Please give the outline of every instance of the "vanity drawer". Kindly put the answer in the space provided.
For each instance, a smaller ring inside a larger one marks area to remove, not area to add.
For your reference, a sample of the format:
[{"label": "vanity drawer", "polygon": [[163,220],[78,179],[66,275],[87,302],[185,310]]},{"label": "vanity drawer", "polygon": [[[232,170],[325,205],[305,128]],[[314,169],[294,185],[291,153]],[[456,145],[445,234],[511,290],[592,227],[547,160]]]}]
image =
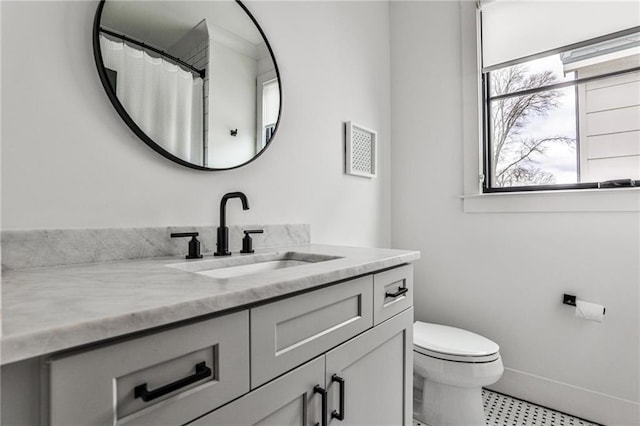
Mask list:
[{"label": "vanity drawer", "polygon": [[374,284],[374,307],[373,311],[374,321],[376,325],[384,321],[410,307],[413,306],[413,265],[406,265],[378,273],[373,276]]},{"label": "vanity drawer", "polygon": [[51,425],[120,425],[124,424],[173,425],[183,424],[249,391],[249,316],[247,310],[83,352],[50,360]]},{"label": "vanity drawer", "polygon": [[373,287],[373,276],[369,275],[322,289],[251,309],[251,387],[254,388],[324,352],[350,338],[372,327]]}]

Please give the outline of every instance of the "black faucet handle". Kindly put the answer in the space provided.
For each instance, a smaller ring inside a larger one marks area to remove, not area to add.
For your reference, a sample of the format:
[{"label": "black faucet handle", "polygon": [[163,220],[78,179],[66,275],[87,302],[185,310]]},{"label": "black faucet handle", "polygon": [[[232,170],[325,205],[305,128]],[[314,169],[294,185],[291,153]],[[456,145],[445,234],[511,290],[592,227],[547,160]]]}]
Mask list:
[{"label": "black faucet handle", "polygon": [[187,237],[191,237],[188,246],[188,255],[185,256],[186,259],[195,259],[203,257],[201,253],[200,246],[200,242],[197,238],[200,234],[197,232],[186,232],[182,233],[170,233],[171,238]]},{"label": "black faucet handle", "polygon": [[200,233],[196,232],[183,232],[181,233],[172,233],[170,234],[171,238],[182,237],[198,237]]},{"label": "black faucet handle", "polygon": [[264,230],[260,229],[256,229],[254,230],[245,230],[243,231],[245,235],[243,239],[242,240],[242,249],[240,253],[254,253],[254,251],[252,247],[252,239],[250,234],[260,234],[264,232]]}]

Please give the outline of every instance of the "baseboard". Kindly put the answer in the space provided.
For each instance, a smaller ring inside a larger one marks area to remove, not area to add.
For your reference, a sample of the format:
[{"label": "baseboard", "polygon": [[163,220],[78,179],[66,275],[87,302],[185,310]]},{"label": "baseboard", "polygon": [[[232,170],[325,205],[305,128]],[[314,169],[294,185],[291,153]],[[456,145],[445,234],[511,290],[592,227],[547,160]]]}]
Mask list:
[{"label": "baseboard", "polygon": [[640,425],[640,403],[627,400],[600,393],[509,368],[505,368],[502,378],[488,389],[510,395],[546,407],[609,426],[635,426]]}]

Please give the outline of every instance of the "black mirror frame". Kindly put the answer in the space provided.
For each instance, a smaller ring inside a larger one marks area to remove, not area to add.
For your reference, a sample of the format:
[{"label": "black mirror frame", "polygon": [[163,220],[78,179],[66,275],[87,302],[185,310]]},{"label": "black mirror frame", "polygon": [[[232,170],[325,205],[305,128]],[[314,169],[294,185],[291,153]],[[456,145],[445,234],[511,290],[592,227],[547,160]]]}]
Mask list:
[{"label": "black mirror frame", "polygon": [[135,122],[129,115],[117,97],[115,92],[109,81],[106,70],[103,63],[99,37],[100,35],[100,24],[102,13],[106,0],[101,0],[97,8],[94,20],[92,41],[93,45],[94,58],[100,80],[108,97],[118,114],[133,132],[145,143],[152,149],[166,158],[174,162],[189,168],[206,171],[219,171],[236,169],[246,165],[252,162],[262,155],[271,144],[279,128],[281,119],[283,98],[282,95],[282,82],[276,59],[270,44],[262,29],[254,17],[243,3],[239,0],[234,0],[249,17],[260,33],[271,56],[279,84],[278,85],[280,100],[277,122],[271,137],[264,147],[249,160],[236,166],[225,168],[211,168],[197,165],[186,161],[174,155],[163,148],[146,134]]}]

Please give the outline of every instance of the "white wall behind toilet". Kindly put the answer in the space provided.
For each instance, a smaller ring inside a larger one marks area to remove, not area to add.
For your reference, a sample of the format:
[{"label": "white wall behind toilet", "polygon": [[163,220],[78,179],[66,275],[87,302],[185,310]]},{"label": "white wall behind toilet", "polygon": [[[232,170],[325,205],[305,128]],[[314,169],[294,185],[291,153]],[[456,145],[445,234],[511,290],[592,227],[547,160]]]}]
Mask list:
[{"label": "white wall behind toilet", "polygon": [[[465,28],[461,39],[461,5],[453,1],[392,2],[391,9],[393,175],[392,180],[392,246],[422,250],[422,259],[415,268],[416,319],[456,326],[477,332],[499,343],[506,370],[496,389],[548,406],[613,425],[640,425],[640,355],[639,348],[640,218],[638,212],[578,213],[463,213],[461,197],[463,193],[463,133],[462,52],[475,52],[475,33],[471,26]],[[576,319],[572,309],[560,303],[564,291],[607,306],[607,313],[602,324]],[[473,18],[474,2],[464,2],[463,10]]]},{"label": "white wall behind toilet", "polygon": [[[252,210],[244,212],[230,204],[229,221],[234,224],[267,223],[310,223],[313,242],[357,245],[388,246],[390,242],[390,218],[389,135],[390,131],[389,44],[389,8],[386,2],[247,2],[269,39],[280,68],[284,96],[282,122],[273,144],[256,162],[237,170],[209,173],[191,170],[167,161],[140,142],[116,114],[101,85],[92,59],[91,32],[97,1],[2,2],[2,229],[19,229],[150,226],[216,224],[220,197],[227,191],[242,190],[248,195]],[[379,178],[372,180],[343,175],[343,121],[354,120],[380,132]]]}]

